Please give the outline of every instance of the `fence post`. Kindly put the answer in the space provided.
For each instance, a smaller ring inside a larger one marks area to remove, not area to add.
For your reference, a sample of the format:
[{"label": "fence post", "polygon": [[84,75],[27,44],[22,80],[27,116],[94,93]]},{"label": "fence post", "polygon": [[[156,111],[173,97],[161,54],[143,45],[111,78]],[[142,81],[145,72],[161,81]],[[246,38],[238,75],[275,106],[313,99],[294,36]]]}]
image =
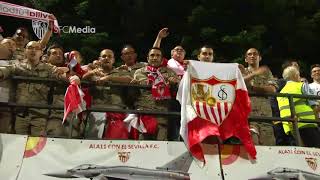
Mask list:
[{"label": "fence post", "polygon": [[300,134],[298,126],[298,119],[296,118],[295,117],[296,114],[294,104],[293,98],[291,94],[288,94],[290,110],[291,114],[291,119],[293,119],[293,128],[292,133],[295,138],[296,142],[297,145],[299,146],[303,146],[303,144],[300,137]]}]

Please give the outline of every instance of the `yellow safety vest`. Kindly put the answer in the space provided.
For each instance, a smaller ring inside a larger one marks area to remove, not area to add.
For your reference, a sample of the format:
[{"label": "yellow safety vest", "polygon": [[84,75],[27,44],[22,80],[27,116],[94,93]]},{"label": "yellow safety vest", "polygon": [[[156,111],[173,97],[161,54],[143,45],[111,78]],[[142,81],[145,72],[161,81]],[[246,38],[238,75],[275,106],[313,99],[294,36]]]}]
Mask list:
[{"label": "yellow safety vest", "polygon": [[[307,100],[305,99],[297,98],[293,98],[294,105],[296,116],[300,119],[306,119],[315,120],[316,118],[313,109],[307,104]],[[289,99],[286,97],[277,97],[278,104],[280,112],[280,117],[283,118],[289,118],[291,117],[291,113],[289,103]],[[302,94],[302,88],[303,82],[298,82],[288,81],[286,85],[284,87],[280,92],[281,93],[296,94]],[[292,123],[290,122],[282,122],[284,130],[287,135],[290,131],[292,131]],[[298,123],[298,128],[313,127],[317,127],[317,124],[313,123]]]}]

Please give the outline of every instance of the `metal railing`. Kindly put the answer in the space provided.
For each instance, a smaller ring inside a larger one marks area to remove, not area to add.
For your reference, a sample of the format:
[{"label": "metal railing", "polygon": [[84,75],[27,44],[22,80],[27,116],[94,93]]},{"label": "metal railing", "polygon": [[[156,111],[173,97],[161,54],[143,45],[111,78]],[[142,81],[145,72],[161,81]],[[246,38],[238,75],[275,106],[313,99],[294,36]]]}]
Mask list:
[{"label": "metal railing", "polygon": [[[4,106],[9,107],[11,112],[15,113],[15,108],[33,108],[53,110],[62,110],[65,108],[62,106],[52,105],[52,97],[54,94],[54,87],[59,86],[66,89],[68,83],[60,80],[52,79],[47,79],[35,77],[30,77],[14,76],[11,78],[13,86],[11,87],[10,94],[9,103],[0,103],[0,106]],[[298,122],[309,123],[316,123],[320,124],[320,119],[315,120],[299,119],[295,118],[295,110],[293,100],[293,98],[312,99],[316,100],[320,100],[320,96],[308,95],[287,94],[275,93],[269,93],[263,94],[253,93],[249,93],[250,96],[267,97],[286,97],[289,99],[289,103],[291,112],[291,117],[289,118],[272,117],[260,116],[249,116],[249,121],[256,121],[270,123],[274,121],[284,121],[293,123],[294,131],[294,136],[296,140],[296,145],[302,146],[302,143],[300,139],[300,135],[298,129]],[[50,89],[48,92],[47,104],[16,104],[16,96],[17,84],[21,82],[30,82],[43,84],[47,84]],[[153,115],[176,116],[180,116],[180,112],[151,111],[147,110],[126,109],[108,108],[99,108],[94,106],[87,109],[86,112],[114,112],[125,113],[146,114]],[[151,86],[147,85],[126,84],[112,83],[107,83],[102,86],[122,87],[131,88],[147,89],[151,89]],[[97,86],[94,82],[82,81],[81,82],[82,85],[90,87],[93,86]],[[12,123],[14,126],[14,119]],[[88,116],[85,119],[87,120]]]}]

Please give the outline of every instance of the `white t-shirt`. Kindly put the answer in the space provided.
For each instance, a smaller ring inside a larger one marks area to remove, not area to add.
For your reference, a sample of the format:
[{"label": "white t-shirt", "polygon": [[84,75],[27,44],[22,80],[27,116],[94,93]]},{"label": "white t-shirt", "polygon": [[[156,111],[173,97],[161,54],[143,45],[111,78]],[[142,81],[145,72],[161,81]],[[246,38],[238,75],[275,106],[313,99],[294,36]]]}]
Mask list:
[{"label": "white t-shirt", "polygon": [[172,58],[168,61],[167,66],[167,67],[171,69],[179,76],[183,76],[183,75],[185,71],[184,67],[182,66],[184,65],[182,65],[174,59]]},{"label": "white t-shirt", "polygon": [[315,95],[320,96],[320,84],[315,82],[314,82],[310,84],[309,85],[309,86],[312,90],[314,94]]},{"label": "white t-shirt", "polygon": [[[314,82],[310,84],[309,85],[309,86],[312,91],[313,95],[315,95],[320,96],[320,84],[315,82]],[[318,106],[320,104],[320,100],[316,100],[317,103],[318,101]],[[320,113],[319,114],[320,116]]]}]

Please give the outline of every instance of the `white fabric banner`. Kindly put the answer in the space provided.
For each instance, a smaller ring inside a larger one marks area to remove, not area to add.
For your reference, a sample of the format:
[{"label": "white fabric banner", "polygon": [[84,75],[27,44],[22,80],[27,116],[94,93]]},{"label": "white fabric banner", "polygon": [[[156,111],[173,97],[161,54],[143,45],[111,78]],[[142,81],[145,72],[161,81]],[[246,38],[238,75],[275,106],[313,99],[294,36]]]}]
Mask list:
[{"label": "white fabric banner", "polygon": [[22,164],[25,146],[27,141],[27,136],[19,135],[4,134],[0,134],[0,179],[3,180],[16,180],[17,177]]},{"label": "white fabric banner", "polygon": [[182,142],[146,141],[124,141],[94,140],[79,140],[65,139],[43,138],[30,138],[26,150],[26,155],[23,161],[23,165],[18,178],[20,180],[47,180],[70,179],[87,179],[91,178],[98,179],[115,178],[135,180],[148,179],[199,179],[204,180],[221,179],[217,146],[213,145],[208,145],[204,146],[207,162],[205,167],[199,167],[193,160],[185,146]]},{"label": "white fabric banner", "polygon": [[320,180],[320,168],[318,165],[320,162],[320,149],[312,148],[297,147],[283,146],[268,146],[256,146],[257,152],[257,157],[256,161],[249,161],[245,152],[243,148],[239,146],[225,146],[222,152],[222,156],[223,168],[225,176],[225,180],[244,179],[253,180],[272,179],[287,180],[291,179],[304,180]]}]

